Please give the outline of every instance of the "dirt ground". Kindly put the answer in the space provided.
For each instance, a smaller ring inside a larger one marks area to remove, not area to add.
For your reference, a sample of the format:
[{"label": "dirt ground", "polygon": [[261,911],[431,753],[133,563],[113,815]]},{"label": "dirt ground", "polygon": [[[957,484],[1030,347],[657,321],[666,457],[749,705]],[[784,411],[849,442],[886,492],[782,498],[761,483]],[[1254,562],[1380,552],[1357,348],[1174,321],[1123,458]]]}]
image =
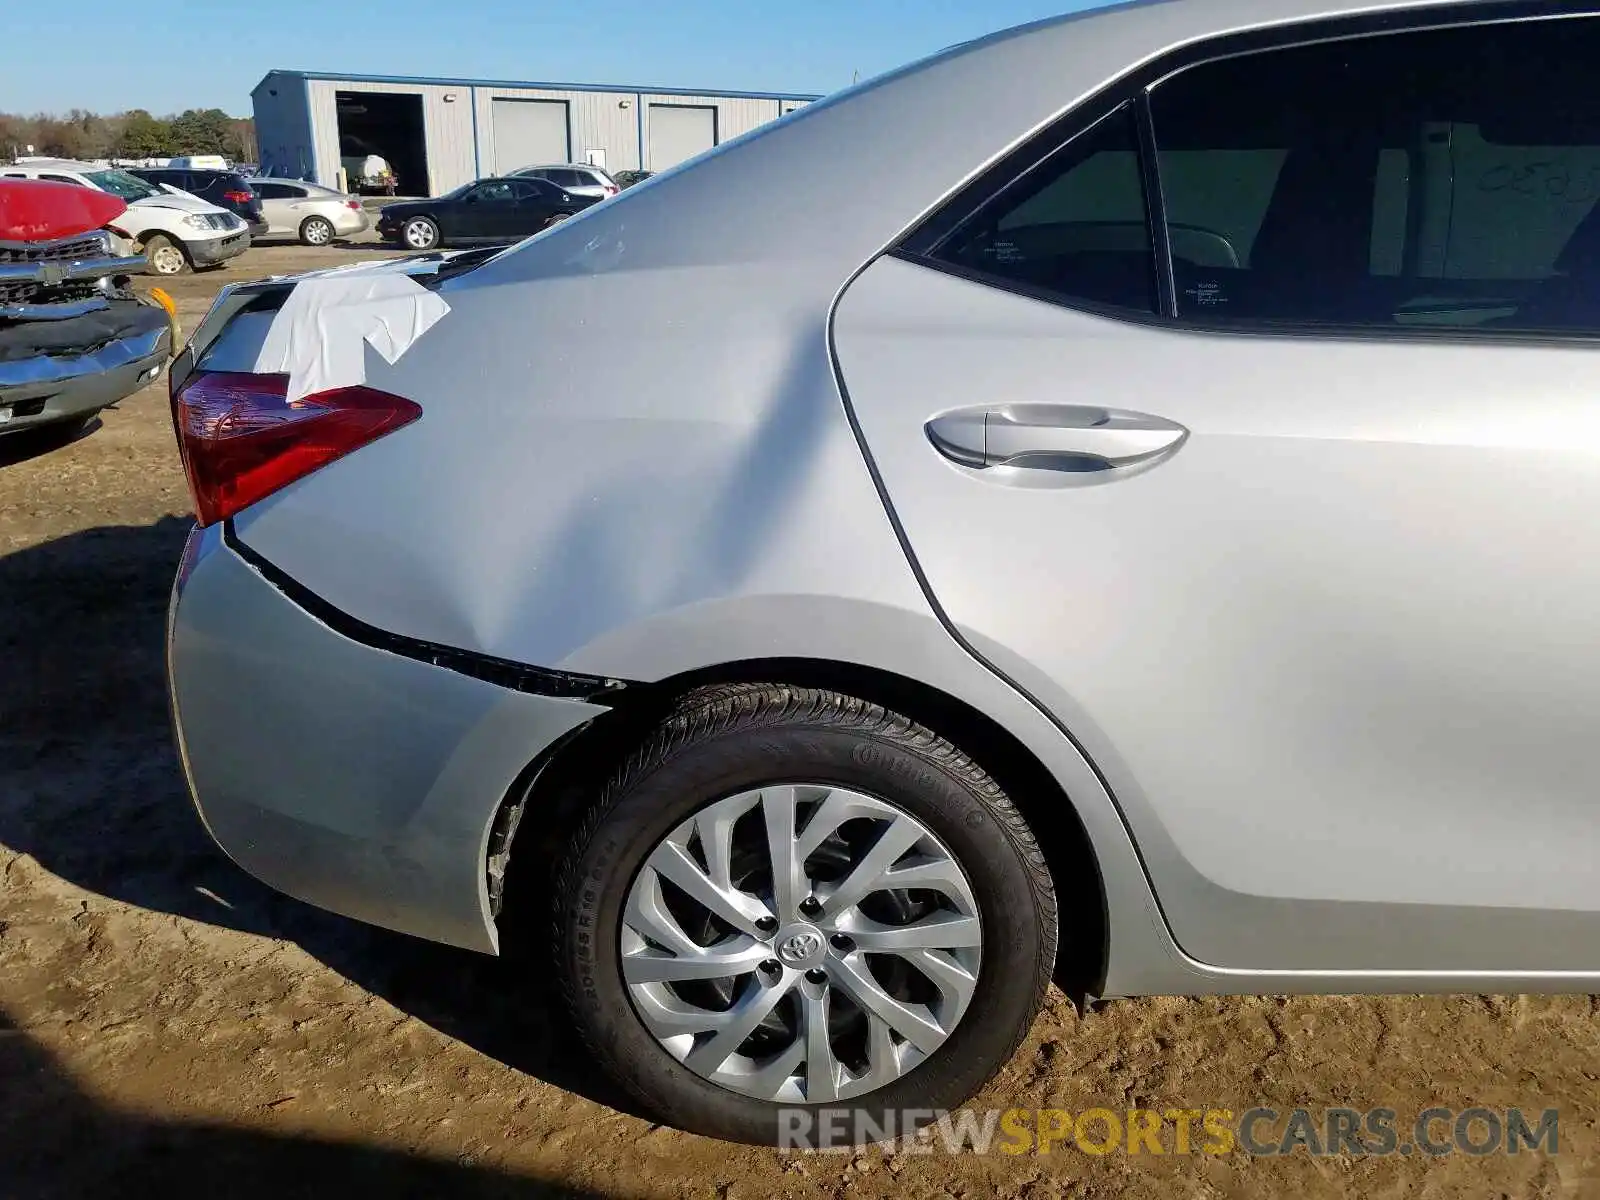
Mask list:
[{"label": "dirt ground", "polygon": [[[0,1197],[430,1195],[628,1197],[1315,1197],[1600,1196],[1597,1007],[1589,997],[1176,1000],[1111,1003],[1081,1020],[1059,995],[980,1105],[1069,1108],[1393,1107],[1406,1120],[1428,1106],[1561,1109],[1560,1153],[1374,1160],[1082,1154],[892,1157],[881,1152],[800,1158],[685,1135],[626,1112],[575,1055],[544,983],[516,976],[503,964],[367,928],[267,893],[212,847],[188,804],[171,749],[161,677],[162,619],[170,578],[187,528],[188,501],[169,426],[163,382],[125,401],[80,441],[52,450],[0,441]],[[355,260],[361,248],[260,247],[225,271],[176,281],[185,327],[192,329],[222,281]]]}]

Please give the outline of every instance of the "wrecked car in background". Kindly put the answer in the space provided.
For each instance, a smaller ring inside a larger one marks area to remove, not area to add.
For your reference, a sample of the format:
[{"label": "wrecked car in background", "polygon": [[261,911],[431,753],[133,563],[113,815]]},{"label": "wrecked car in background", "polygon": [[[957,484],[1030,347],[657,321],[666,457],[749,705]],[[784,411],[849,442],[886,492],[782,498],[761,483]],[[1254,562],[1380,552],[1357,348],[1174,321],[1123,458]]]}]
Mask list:
[{"label": "wrecked car in background", "polygon": [[148,271],[146,257],[121,255],[107,226],[127,209],[126,201],[110,194],[64,183],[0,178],[0,435],[50,425],[66,436],[87,424],[95,414],[153,380],[172,354],[175,338],[172,310],[134,294],[130,277]]},{"label": "wrecked car in background", "polygon": [[210,201],[165,184],[150,183],[121,169],[64,159],[29,160],[0,167],[0,178],[33,179],[71,184],[110,194],[127,203],[111,230],[136,253],[142,252],[148,259],[151,274],[172,275],[219,265],[243,253],[250,245],[249,225],[239,215]]}]

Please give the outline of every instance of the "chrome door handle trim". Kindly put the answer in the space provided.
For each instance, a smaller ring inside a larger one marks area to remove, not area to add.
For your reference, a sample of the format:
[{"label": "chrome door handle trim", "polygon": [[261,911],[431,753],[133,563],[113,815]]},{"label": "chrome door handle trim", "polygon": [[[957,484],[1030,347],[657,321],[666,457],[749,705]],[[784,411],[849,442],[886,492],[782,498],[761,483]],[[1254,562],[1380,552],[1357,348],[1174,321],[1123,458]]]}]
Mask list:
[{"label": "chrome door handle trim", "polygon": [[924,430],[938,452],[961,465],[981,469],[1004,467],[1078,472],[1110,470],[1141,464],[1175,451],[1189,435],[1185,427],[1160,417],[1128,411],[1043,403],[1031,403],[956,410],[931,419]]}]

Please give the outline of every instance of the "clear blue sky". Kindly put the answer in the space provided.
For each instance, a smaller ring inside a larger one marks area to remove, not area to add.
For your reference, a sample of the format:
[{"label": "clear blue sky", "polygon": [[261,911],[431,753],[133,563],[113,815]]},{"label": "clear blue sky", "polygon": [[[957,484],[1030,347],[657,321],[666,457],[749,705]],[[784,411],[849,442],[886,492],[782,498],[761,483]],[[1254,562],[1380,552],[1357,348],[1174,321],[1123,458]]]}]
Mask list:
[{"label": "clear blue sky", "polygon": [[[249,115],[249,90],[272,68],[825,93],[923,55],[996,29],[1087,6],[1086,0],[447,0],[386,0],[354,5],[333,0],[267,0],[263,4],[158,4],[135,34],[126,0],[83,0],[70,4],[31,4],[18,0],[5,24],[10,52],[0,73],[0,111],[62,111],[75,106],[108,113],[136,107],[163,114],[192,107],[219,107],[234,115]],[[71,47],[70,54],[26,54],[28,47]]]}]

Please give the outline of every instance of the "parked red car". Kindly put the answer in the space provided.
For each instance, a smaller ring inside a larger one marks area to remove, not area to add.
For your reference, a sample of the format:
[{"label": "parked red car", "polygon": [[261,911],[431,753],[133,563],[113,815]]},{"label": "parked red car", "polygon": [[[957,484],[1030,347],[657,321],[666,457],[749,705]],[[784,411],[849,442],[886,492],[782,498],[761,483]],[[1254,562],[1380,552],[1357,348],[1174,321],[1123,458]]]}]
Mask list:
[{"label": "parked red car", "polygon": [[113,239],[114,222],[126,209],[126,202],[107,193],[54,182],[0,179],[0,435],[53,424],[66,432],[154,379],[173,352],[173,331],[168,311],[132,292],[130,277],[148,269],[144,256],[119,256]]}]

